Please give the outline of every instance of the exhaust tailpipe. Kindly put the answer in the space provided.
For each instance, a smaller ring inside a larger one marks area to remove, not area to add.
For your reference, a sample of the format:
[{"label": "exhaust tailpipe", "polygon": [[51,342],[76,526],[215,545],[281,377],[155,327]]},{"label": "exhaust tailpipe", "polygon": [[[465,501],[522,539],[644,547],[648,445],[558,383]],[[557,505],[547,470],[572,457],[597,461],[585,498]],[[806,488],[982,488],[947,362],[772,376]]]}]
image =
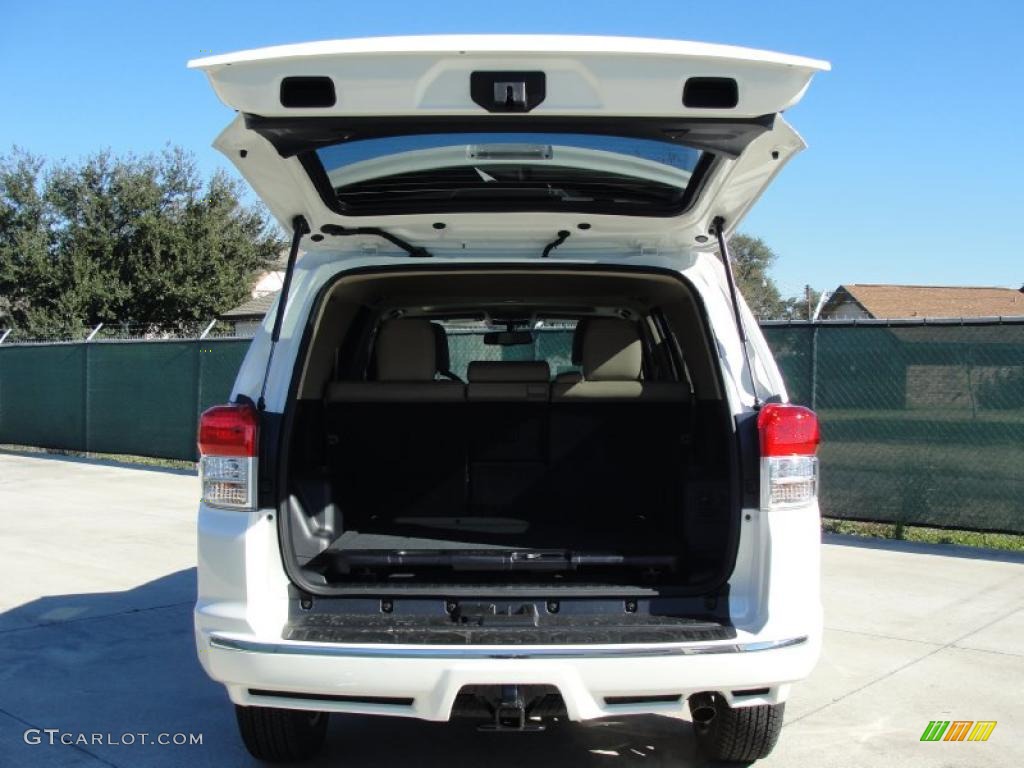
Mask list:
[{"label": "exhaust tailpipe", "polygon": [[707,692],[701,692],[690,696],[688,700],[690,710],[695,727],[699,729],[707,729],[714,719],[717,711],[715,701],[714,694]]}]

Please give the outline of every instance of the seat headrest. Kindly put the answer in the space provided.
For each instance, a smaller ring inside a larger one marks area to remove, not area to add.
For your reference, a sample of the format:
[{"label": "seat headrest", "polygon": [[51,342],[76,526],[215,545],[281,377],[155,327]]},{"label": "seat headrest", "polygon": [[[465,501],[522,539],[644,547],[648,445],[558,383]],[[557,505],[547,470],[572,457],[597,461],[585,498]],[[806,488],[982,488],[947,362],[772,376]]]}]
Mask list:
[{"label": "seat headrest", "polygon": [[468,365],[467,376],[469,383],[519,383],[523,382],[532,383],[537,382],[548,383],[550,379],[550,369],[546,361],[502,361],[498,362],[474,361]]},{"label": "seat headrest", "polygon": [[600,317],[590,319],[584,331],[582,362],[584,380],[590,381],[635,381],[640,379],[642,363],[642,348],[639,332],[636,323],[625,319]]},{"label": "seat headrest", "polygon": [[387,321],[380,326],[376,342],[376,357],[377,379],[381,381],[433,381],[436,370],[436,345],[434,332],[429,321],[421,319],[400,319]]}]

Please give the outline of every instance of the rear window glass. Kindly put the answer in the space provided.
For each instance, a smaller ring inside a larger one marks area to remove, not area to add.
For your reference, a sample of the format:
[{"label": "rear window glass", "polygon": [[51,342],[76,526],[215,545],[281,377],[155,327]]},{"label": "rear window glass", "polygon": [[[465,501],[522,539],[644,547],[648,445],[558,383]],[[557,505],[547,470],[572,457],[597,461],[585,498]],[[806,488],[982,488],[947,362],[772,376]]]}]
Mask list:
[{"label": "rear window glass", "polygon": [[616,213],[653,214],[676,212],[687,204],[704,152],[667,141],[607,135],[559,133],[456,133],[412,135],[356,140],[316,149],[314,153],[323,172],[321,177],[337,208],[348,215],[388,212],[502,210],[602,210],[614,208]]},{"label": "rear window glass", "polygon": [[482,322],[470,322],[454,321],[440,323],[445,330],[449,349],[450,371],[465,382],[469,363],[475,361],[547,361],[552,376],[566,372],[577,372],[581,369],[572,362],[573,339],[576,322],[569,320],[556,320],[537,323],[528,328],[518,327],[516,331],[528,331],[532,341],[528,344],[503,345],[486,343],[485,334],[507,330],[502,326],[492,326]]}]

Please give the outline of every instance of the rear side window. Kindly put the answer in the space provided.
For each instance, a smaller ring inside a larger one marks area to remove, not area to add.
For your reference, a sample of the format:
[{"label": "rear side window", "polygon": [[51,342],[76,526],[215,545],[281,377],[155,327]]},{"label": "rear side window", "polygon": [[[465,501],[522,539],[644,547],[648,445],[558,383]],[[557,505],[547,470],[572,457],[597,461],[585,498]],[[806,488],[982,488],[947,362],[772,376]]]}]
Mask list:
[{"label": "rear side window", "polygon": [[523,336],[514,343],[508,343],[511,339],[500,340],[507,343],[495,343],[494,335],[505,331],[505,327],[474,321],[447,321],[440,323],[445,330],[449,348],[450,371],[465,381],[469,363],[475,361],[547,361],[552,376],[567,372],[577,372],[581,370],[573,361],[573,343],[576,321],[566,320],[537,322],[528,328],[518,327],[515,331]]}]

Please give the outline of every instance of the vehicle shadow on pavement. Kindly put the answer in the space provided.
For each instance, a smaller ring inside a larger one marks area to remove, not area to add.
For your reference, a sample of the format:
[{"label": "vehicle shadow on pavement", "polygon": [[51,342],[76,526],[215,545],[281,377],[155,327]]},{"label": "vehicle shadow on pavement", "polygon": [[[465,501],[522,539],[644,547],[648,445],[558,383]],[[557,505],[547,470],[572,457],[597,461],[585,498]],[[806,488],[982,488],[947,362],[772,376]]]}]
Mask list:
[{"label": "vehicle shadow on pavement", "polygon": [[609,719],[584,723],[559,722],[540,733],[491,733],[479,731],[474,722],[433,723],[359,716],[334,716],[324,751],[311,765],[321,768],[343,762],[347,766],[428,766],[485,765],[493,767],[534,765],[585,766],[632,764],[651,766],[695,766],[704,764],[696,756],[691,725],[685,721],[655,716]]},{"label": "vehicle shadow on pavement", "polygon": [[[191,617],[195,593],[195,568],[182,570],[125,591],[43,597],[0,614],[0,765],[153,767],[158,766],[259,766],[245,751],[238,737],[231,705],[222,687],[206,678],[196,658]],[[613,718],[585,723],[558,722],[543,733],[501,734],[478,732],[475,722],[432,723],[403,719],[334,715],[324,751],[306,766],[316,768],[341,764],[351,767],[486,765],[490,766],[642,764],[646,766],[696,766],[705,764],[696,754],[693,730],[687,721],[663,717]],[[142,744],[138,735],[201,734],[202,744]],[[26,730],[50,728],[71,736],[78,744],[49,743],[43,732],[37,745],[26,743]]]}]

